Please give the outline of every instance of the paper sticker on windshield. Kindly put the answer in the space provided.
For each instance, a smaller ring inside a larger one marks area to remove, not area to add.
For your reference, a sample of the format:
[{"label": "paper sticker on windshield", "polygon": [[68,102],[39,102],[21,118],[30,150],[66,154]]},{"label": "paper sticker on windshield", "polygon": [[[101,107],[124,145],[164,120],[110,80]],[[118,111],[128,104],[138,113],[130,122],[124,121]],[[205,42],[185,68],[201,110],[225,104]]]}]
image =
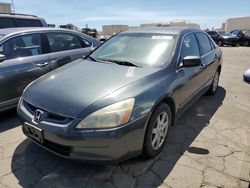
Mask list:
[{"label": "paper sticker on windshield", "polygon": [[152,39],[158,39],[165,40],[169,40],[173,39],[173,36],[169,36],[159,35],[157,36],[152,36]]}]

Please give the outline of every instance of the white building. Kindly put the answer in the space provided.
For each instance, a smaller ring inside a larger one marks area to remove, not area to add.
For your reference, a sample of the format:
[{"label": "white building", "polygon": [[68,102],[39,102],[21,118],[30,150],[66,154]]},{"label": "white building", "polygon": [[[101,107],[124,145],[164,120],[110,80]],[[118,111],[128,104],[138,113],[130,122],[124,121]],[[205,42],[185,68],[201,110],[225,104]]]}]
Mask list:
[{"label": "white building", "polygon": [[10,3],[0,3],[0,13],[11,13],[12,12],[11,5]]},{"label": "white building", "polygon": [[184,21],[177,20],[175,21],[170,22],[170,27],[186,27],[191,28],[200,29],[200,25],[195,23],[187,23]]},{"label": "white building", "polygon": [[226,20],[225,26],[225,30],[227,31],[236,30],[234,29],[250,30],[250,16],[246,17],[231,18]]},{"label": "white building", "polygon": [[149,23],[145,24],[141,24],[140,26],[141,28],[152,27],[156,27],[160,25],[160,23]]},{"label": "white building", "polygon": [[129,29],[129,26],[127,25],[106,25],[102,26],[102,31],[104,35],[113,35],[113,34],[121,32]]}]

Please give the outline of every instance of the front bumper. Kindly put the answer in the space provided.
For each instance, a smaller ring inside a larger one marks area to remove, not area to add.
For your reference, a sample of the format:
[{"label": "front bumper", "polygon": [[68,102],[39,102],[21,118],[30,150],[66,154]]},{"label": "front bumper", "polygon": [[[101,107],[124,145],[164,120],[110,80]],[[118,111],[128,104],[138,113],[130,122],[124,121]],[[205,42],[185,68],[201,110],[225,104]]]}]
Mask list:
[{"label": "front bumper", "polygon": [[[21,123],[23,124],[26,122],[38,128],[43,130],[43,138],[45,142],[41,143],[30,137],[35,143],[48,150],[62,157],[72,159],[91,162],[119,162],[126,159],[136,156],[140,154],[143,147],[144,136],[146,129],[147,116],[142,117],[123,126],[111,129],[101,130],[79,130],[72,128],[72,124],[75,124],[74,120],[70,125],[62,127],[57,127],[43,123],[35,124],[31,115],[25,112],[22,107],[18,106],[18,113]],[[24,128],[23,129],[24,134],[29,137],[29,136]]]}]

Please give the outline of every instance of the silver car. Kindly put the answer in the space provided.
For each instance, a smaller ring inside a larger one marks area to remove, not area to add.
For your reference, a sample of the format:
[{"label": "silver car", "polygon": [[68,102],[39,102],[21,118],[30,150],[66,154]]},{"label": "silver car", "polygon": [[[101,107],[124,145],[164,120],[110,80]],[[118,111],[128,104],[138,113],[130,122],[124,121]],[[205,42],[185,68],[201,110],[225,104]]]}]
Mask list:
[{"label": "silver car", "polygon": [[11,28],[7,29],[0,29],[0,103],[0,111],[2,111],[15,107],[25,87],[32,81],[48,72],[64,65],[90,53],[94,49],[101,44],[101,42],[93,38],[78,32],[63,29],[45,28]]}]

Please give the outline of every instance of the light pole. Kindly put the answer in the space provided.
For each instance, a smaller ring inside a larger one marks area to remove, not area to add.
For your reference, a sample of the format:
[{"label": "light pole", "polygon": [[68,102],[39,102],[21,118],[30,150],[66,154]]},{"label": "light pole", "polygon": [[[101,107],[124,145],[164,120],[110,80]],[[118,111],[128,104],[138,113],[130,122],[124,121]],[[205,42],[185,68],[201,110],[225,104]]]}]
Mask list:
[{"label": "light pole", "polygon": [[12,3],[13,13],[15,13],[14,0],[12,0]]}]

